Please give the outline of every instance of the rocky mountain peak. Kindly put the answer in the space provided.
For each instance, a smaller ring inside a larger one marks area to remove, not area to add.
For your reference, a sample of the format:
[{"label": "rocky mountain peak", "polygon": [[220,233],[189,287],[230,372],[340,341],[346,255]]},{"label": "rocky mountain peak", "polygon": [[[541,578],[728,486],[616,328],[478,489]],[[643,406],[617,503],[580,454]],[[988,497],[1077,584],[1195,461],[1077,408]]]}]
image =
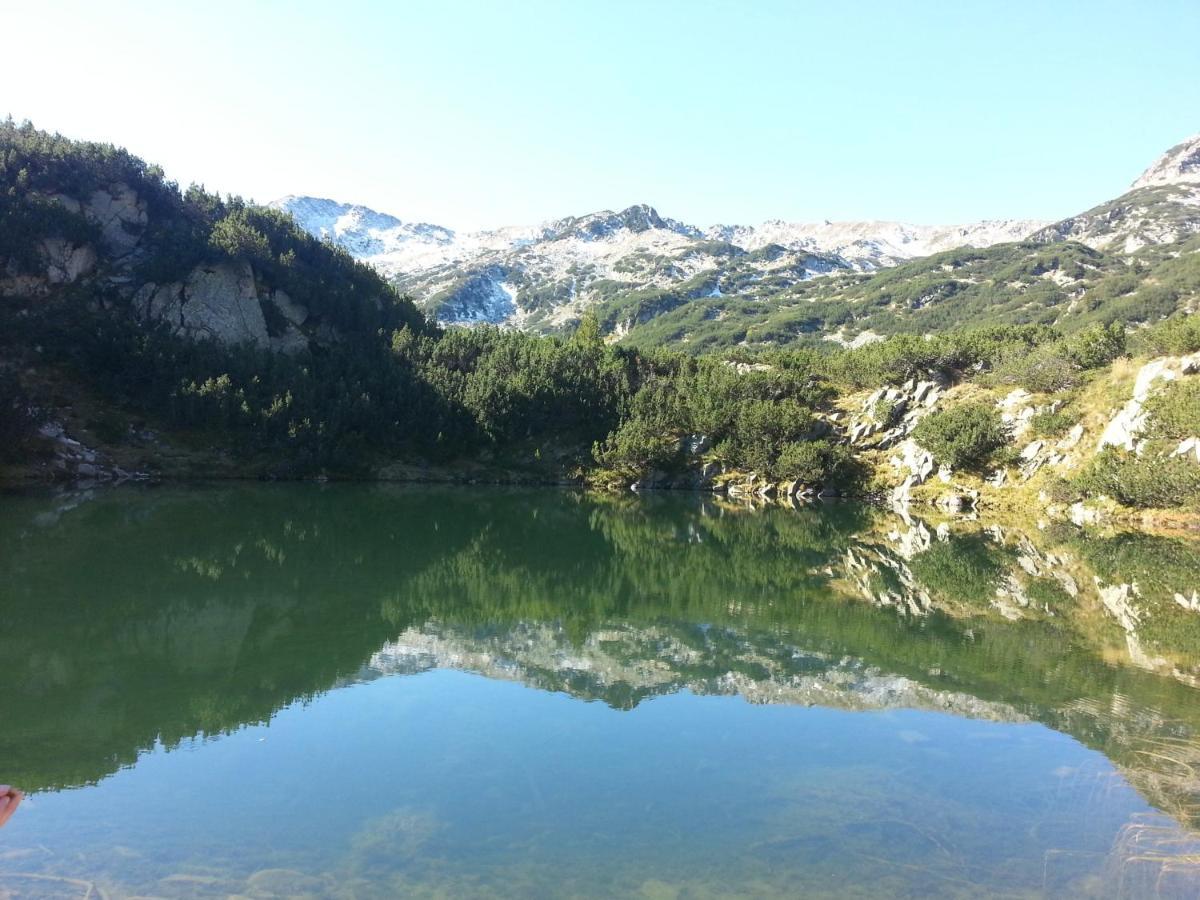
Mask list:
[{"label": "rocky mountain peak", "polygon": [[362,205],[341,203],[330,199],[307,196],[289,195],[268,204],[273,208],[288,212],[300,227],[317,237],[331,241],[359,257],[385,254],[410,243],[443,246],[453,243],[456,237],[455,232],[447,228],[427,223],[410,223]]},{"label": "rocky mountain peak", "polygon": [[1200,133],[1173,147],[1161,156],[1131,185],[1131,189],[1135,189],[1153,186],[1183,183],[1200,183]]},{"label": "rocky mountain peak", "polygon": [[621,211],[618,216],[623,225],[633,231],[639,232],[655,228],[665,228],[669,226],[652,206],[645,204],[636,204]]},{"label": "rocky mountain peak", "polygon": [[573,238],[588,241],[606,239],[621,231],[639,234],[654,230],[669,231],[688,236],[698,236],[698,230],[674,220],[662,217],[655,208],[647,204],[635,204],[619,211],[603,210],[578,217],[573,216],[550,223],[546,229],[547,236],[554,240]]}]

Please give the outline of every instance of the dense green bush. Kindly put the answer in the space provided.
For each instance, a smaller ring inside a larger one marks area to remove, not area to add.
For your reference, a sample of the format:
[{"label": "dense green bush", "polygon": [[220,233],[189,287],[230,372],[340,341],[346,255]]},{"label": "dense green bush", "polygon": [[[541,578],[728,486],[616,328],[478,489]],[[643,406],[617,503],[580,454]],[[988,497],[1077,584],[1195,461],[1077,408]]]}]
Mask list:
[{"label": "dense green bush", "polygon": [[1145,409],[1147,416],[1147,433],[1148,437],[1178,440],[1200,436],[1200,378],[1188,378],[1171,382],[1146,400]]},{"label": "dense green bush", "polygon": [[1006,360],[997,368],[995,379],[998,383],[1022,387],[1035,393],[1054,393],[1075,387],[1079,381],[1079,370],[1066,355],[1060,345],[1046,345],[1028,353],[1015,354]]},{"label": "dense green bush", "polygon": [[1065,337],[1050,337],[1038,345],[1025,348],[1010,346],[996,362],[994,382],[1020,386],[1037,393],[1055,393],[1075,387],[1083,380],[1085,372],[1105,366],[1125,352],[1125,335],[1122,325],[1115,323],[1111,325],[1094,324]]},{"label": "dense green bush", "polygon": [[1079,414],[1069,406],[1052,410],[1048,409],[1036,413],[1029,419],[1029,424],[1034,434],[1040,437],[1057,437],[1064,434],[1079,421]]},{"label": "dense green bush", "polygon": [[1126,337],[1123,325],[1117,321],[1108,325],[1094,324],[1070,335],[1062,341],[1064,355],[1080,369],[1092,369],[1104,366],[1125,353],[1126,345]]},{"label": "dense green bush", "polygon": [[621,471],[634,471],[650,465],[661,469],[682,463],[682,442],[687,435],[703,436],[711,447],[710,456],[736,469],[754,471],[769,477],[779,476],[778,460],[787,446],[818,437],[822,429],[812,412],[825,405],[834,393],[827,383],[802,368],[773,367],[743,370],[723,360],[660,352],[635,358],[637,388],[618,431],[608,440],[596,444],[595,459],[604,467]]},{"label": "dense green bush", "polygon": [[602,466],[614,471],[624,478],[632,480],[653,471],[676,471],[682,462],[682,449],[680,440],[654,422],[644,418],[632,418],[624,421],[604,441],[595,443],[593,453],[594,459]]},{"label": "dense green bush", "polygon": [[820,439],[788,444],[783,447],[774,466],[774,474],[783,479],[795,480],[809,486],[835,486],[843,488],[854,487],[862,477],[861,467],[847,446]]},{"label": "dense green bush", "polygon": [[1151,356],[1186,354],[1200,351],[1200,315],[1186,314],[1169,318],[1151,327],[1134,332],[1130,340],[1131,349],[1140,355]]},{"label": "dense green bush", "polygon": [[1107,496],[1126,506],[1145,508],[1173,507],[1197,502],[1200,498],[1200,466],[1195,460],[1169,454],[1168,447],[1152,446],[1144,449],[1140,455],[1109,447],[1097,454],[1089,465],[1075,480],[1076,487],[1090,496]]},{"label": "dense green bush", "polygon": [[1008,431],[995,407],[987,402],[975,401],[937,411],[927,416],[918,423],[912,434],[915,441],[933,454],[937,461],[955,468],[977,469],[983,466],[995,452],[1008,442]]}]

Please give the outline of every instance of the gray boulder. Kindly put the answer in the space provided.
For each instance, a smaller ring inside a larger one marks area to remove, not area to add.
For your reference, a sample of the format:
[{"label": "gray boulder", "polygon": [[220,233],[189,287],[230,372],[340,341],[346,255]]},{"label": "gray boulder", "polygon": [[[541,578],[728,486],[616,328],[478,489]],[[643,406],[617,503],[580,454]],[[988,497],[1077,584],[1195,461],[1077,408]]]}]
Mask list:
[{"label": "gray boulder", "polygon": [[289,331],[272,343],[256,291],[254,275],[249,263],[219,263],[195,267],[185,281],[161,285],[146,283],[132,297],[133,309],[142,319],[165,322],[176,335],[193,339],[210,339],[228,346],[247,344],[262,347],[272,346],[289,353],[308,343],[289,323]]},{"label": "gray boulder", "polygon": [[249,343],[258,346],[267,346],[269,341],[265,320],[257,297],[254,276],[249,263],[222,263],[197,267],[190,273],[183,290],[182,329],[189,336],[211,338],[219,343],[230,345]]},{"label": "gray boulder", "polygon": [[42,241],[41,249],[46,265],[46,276],[50,284],[63,284],[72,283],[91,271],[96,266],[97,258],[95,250],[89,244],[75,245],[61,238],[48,238]]},{"label": "gray boulder", "polygon": [[83,209],[85,216],[99,226],[105,246],[117,256],[125,256],[134,250],[138,244],[148,220],[145,204],[131,187],[123,183],[115,183],[104,189],[97,190],[92,193]]}]

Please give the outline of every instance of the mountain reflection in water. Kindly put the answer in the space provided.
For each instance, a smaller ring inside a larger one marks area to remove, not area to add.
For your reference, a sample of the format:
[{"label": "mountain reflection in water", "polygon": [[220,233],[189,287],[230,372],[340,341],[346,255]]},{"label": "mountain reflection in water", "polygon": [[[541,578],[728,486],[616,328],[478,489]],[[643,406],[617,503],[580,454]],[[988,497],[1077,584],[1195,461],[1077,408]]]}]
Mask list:
[{"label": "mountain reflection in water", "polygon": [[[1126,865],[1154,870],[1128,882],[1135,892],[1152,880],[1169,895],[1177,878],[1192,878],[1182,828],[1200,828],[1200,547],[1184,540],[1133,533],[1088,534],[1060,527],[1035,532],[965,521],[937,524],[862,505],[835,504],[813,509],[738,509],[698,497],[600,498],[564,491],[290,486],[110,491],[90,496],[0,499],[0,627],[7,647],[0,659],[0,779],[42,796],[102,782],[146,755],[269,722],[282,710],[342,688],[406,674],[449,668],[629,711],[668,695],[737,696],[756,705],[807,706],[850,711],[921,710],[998,723],[1040,723],[1104,755],[1148,803],[1171,818],[1132,820],[1121,833]],[[446,827],[419,810],[401,810],[376,826],[419,844]],[[838,838],[848,844],[929,843],[909,826],[883,822]],[[754,853],[804,855],[814,847],[767,840]]]}]

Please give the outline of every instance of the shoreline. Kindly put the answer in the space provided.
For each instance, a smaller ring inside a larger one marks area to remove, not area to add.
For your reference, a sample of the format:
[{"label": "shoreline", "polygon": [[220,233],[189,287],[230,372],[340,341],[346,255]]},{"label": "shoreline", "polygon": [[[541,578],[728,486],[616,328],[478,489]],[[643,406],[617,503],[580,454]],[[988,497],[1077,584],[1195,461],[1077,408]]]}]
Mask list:
[{"label": "shoreline", "polygon": [[1200,513],[1175,509],[1132,509],[1109,504],[1103,508],[1089,507],[1096,517],[1085,522],[1074,522],[1064,510],[1021,504],[1021,498],[1003,495],[997,490],[981,490],[969,506],[948,508],[933,497],[913,496],[901,504],[891,499],[887,490],[859,493],[825,492],[787,493],[731,490],[728,481],[716,487],[677,483],[619,487],[591,482],[585,477],[558,477],[509,473],[490,477],[467,473],[437,472],[360,476],[340,474],[299,477],[270,477],[248,473],[141,474],[122,478],[14,478],[0,469],[0,497],[53,493],[65,494],[136,486],[149,488],[170,487],[194,488],[242,485],[375,485],[561,489],[607,497],[669,495],[700,495],[752,510],[774,507],[798,509],[831,502],[862,503],[901,514],[933,515],[947,520],[981,518],[1024,521],[1038,530],[1052,524],[1068,524],[1076,527],[1135,531],[1200,540]]}]

